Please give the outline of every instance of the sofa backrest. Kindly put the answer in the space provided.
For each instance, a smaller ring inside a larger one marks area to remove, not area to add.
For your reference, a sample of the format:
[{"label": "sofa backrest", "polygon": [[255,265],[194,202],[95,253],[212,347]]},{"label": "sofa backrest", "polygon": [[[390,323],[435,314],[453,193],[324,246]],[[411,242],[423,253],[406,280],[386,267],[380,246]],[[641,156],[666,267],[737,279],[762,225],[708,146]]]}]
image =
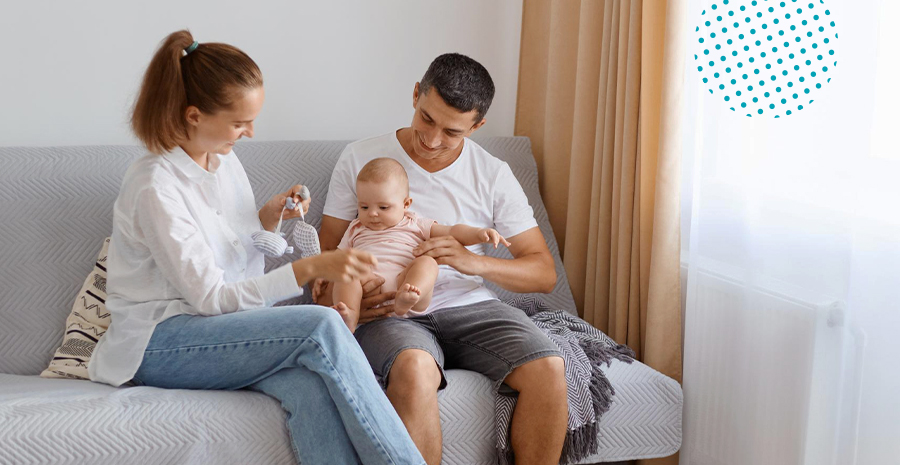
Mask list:
[{"label": "sofa backrest", "polygon": [[[102,242],[111,233],[112,209],[124,173],[131,162],[146,153],[138,146],[85,146],[81,147],[0,147],[0,373],[35,375],[46,367],[53,352],[62,340],[63,326],[80,286],[91,269]],[[249,176],[258,205],[290,185],[301,183],[308,186],[316,199],[307,218],[318,228],[331,174],[334,166],[347,141],[248,142],[238,143],[236,151]],[[574,304],[545,208],[538,193],[537,172],[528,138],[520,137],[483,138],[478,142],[492,154],[507,162],[524,188],[556,262],[558,280],[554,293],[540,297],[553,308],[575,312]],[[508,256],[508,250],[487,248],[492,255]],[[505,299],[513,295],[490,284]],[[284,258],[267,263],[271,268],[290,259]]]}]

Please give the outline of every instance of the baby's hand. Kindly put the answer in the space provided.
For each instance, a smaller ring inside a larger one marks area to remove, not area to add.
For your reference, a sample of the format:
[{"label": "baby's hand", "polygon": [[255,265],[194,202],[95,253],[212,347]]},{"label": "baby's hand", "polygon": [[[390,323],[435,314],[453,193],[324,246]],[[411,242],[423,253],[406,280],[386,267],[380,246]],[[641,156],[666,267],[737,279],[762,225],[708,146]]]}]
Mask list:
[{"label": "baby's hand", "polygon": [[485,228],[479,231],[479,236],[480,240],[484,243],[493,243],[495,250],[501,242],[505,247],[508,247],[511,245],[506,239],[495,230],[491,228]]}]

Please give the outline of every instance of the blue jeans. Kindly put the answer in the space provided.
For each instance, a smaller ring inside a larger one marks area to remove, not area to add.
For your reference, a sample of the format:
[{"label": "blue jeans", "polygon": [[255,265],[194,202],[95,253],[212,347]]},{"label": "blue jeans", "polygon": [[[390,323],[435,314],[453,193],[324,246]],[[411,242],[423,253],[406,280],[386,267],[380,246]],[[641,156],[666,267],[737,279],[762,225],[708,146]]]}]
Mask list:
[{"label": "blue jeans", "polygon": [[287,414],[287,423],[295,455],[304,465],[327,464],[424,464],[424,460],[413,443],[400,419],[379,386],[362,351],[336,311],[329,308],[310,305],[259,309],[211,317],[182,315],[165,320],[156,327],[134,379],[137,384],[166,388],[231,390],[245,388],[264,393],[280,401]]}]

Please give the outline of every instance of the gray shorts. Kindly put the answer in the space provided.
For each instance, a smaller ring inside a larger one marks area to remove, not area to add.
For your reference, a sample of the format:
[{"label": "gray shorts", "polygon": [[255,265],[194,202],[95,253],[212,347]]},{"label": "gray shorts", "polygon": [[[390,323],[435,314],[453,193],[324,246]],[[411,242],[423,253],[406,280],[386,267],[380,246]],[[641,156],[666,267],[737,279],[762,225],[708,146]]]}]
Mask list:
[{"label": "gray shorts", "polygon": [[557,347],[531,320],[523,311],[497,300],[489,300],[470,305],[441,309],[425,315],[408,318],[384,318],[360,326],[355,334],[379,382],[386,388],[390,371],[396,357],[403,351],[409,349],[420,349],[432,355],[441,371],[441,390],[448,384],[443,370],[457,368],[478,372],[488,377],[502,393],[515,392],[502,383],[508,374],[519,366],[539,358],[561,355]]}]

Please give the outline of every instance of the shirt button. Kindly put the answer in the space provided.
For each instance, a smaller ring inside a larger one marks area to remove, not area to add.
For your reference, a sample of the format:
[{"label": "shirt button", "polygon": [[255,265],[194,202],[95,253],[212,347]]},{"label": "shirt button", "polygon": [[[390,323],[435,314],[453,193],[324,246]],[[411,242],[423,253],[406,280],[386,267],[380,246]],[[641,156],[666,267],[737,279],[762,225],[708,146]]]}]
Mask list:
[{"label": "shirt button", "polygon": [[222,213],[222,211],[221,210],[217,210],[216,213],[217,215],[221,215]]},{"label": "shirt button", "polygon": [[239,245],[239,241],[235,240],[232,244],[236,247]]}]

